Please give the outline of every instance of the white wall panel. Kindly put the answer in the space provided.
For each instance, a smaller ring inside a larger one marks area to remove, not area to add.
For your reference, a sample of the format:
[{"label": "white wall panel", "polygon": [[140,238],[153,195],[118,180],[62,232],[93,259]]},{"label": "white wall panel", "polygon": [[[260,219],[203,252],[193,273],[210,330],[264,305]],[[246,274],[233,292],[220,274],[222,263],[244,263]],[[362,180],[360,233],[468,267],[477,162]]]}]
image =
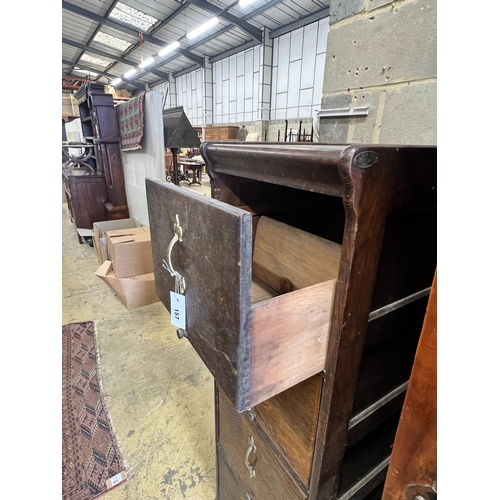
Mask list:
[{"label": "white wall panel", "polygon": [[215,103],[222,103],[223,98],[222,93],[222,61],[217,61],[214,65],[214,81]]},{"label": "white wall panel", "polygon": [[[329,28],[328,17],[277,38],[273,39],[273,57],[271,103],[271,119],[311,118],[314,108],[319,108],[321,103],[327,37]],[[278,108],[287,107],[285,111]]]},{"label": "white wall panel", "polygon": [[314,84],[314,75],[316,58],[311,55],[316,54],[317,46],[317,40],[318,28],[317,23],[315,23],[304,27],[302,59],[301,86],[302,89],[308,88],[312,88]]},{"label": "white wall panel", "polygon": [[222,77],[223,81],[228,79],[229,77],[229,62],[228,58],[226,58],[221,61],[222,63]]},{"label": "white wall panel", "polygon": [[236,57],[230,57],[229,74],[229,96],[224,97],[227,99],[234,100],[238,99],[237,98],[237,84],[236,61]]},{"label": "white wall panel", "polygon": [[257,111],[258,106],[259,94],[259,73],[257,72],[253,74],[253,89],[252,94],[253,92],[254,107],[254,111]]},{"label": "white wall panel", "polygon": [[176,79],[176,83],[178,95],[178,100],[177,105],[182,106],[187,117],[193,126],[198,126],[203,124],[203,111],[200,114],[199,109],[203,110],[203,87],[202,82],[203,77],[201,68],[185,75],[183,75]]},{"label": "white wall panel", "polygon": [[229,101],[227,97],[225,97],[229,95],[229,82],[228,80],[224,80],[222,85],[223,89],[223,94],[224,98],[222,103],[223,109],[223,120],[224,122],[228,120],[229,114]]},{"label": "white wall panel", "polygon": [[223,106],[222,103],[217,103],[216,106],[215,112],[214,123],[223,123],[222,114],[223,110]]},{"label": "white wall panel", "polygon": [[240,52],[236,54],[236,72],[237,76],[243,76],[245,67],[244,66],[244,52]]},{"label": "white wall panel", "polygon": [[[276,93],[286,92],[288,88],[288,67],[290,60],[289,58],[290,54],[290,34],[288,33],[274,40],[278,40],[277,47],[278,52],[277,69]],[[276,51],[276,45],[274,49]]]},{"label": "white wall panel", "polygon": [[298,29],[292,32],[291,31],[290,46],[290,62],[298,60],[302,58],[303,40],[303,35],[304,29]]},{"label": "white wall panel", "polygon": [[299,102],[300,82],[300,78],[299,78],[301,66],[301,60],[297,60],[289,63],[288,88],[288,94],[287,107],[290,108],[298,106]]},{"label": "white wall panel", "polygon": [[[271,81],[271,119],[304,118],[311,117],[315,107],[319,108],[321,103],[327,38],[329,27],[328,18],[319,21],[272,40],[273,46],[272,68],[261,64],[261,47],[257,46],[213,63],[214,123],[236,123],[258,119],[259,97],[259,82],[263,79],[258,71],[266,71],[266,81]],[[187,115],[194,125],[202,125],[199,108],[203,109],[202,69],[177,78],[178,105],[183,105]]]},{"label": "white wall panel", "polygon": [[276,119],[286,119],[287,117],[286,109],[287,103],[287,93],[281,93],[276,95]]},{"label": "white wall panel", "polygon": [[299,117],[306,117],[313,116],[312,104],[313,102],[313,88],[305,89],[300,91],[299,100]]},{"label": "white wall panel", "polygon": [[237,112],[245,111],[244,110],[244,104],[245,92],[244,83],[245,77],[243,76],[238,76],[237,79]]},{"label": "white wall panel", "polygon": [[251,121],[253,117],[253,100],[254,99],[250,98],[249,99],[245,99],[245,111],[244,120],[247,121]]},{"label": "white wall panel", "polygon": [[324,18],[316,23],[314,23],[318,25],[318,35],[317,50],[317,54],[321,53],[326,52],[327,40],[329,29],[329,18]]},{"label": "white wall panel", "polygon": [[326,53],[322,53],[317,55],[316,62],[315,75],[313,95],[313,105],[317,105],[320,106],[322,97],[323,79],[324,73],[325,59]]}]

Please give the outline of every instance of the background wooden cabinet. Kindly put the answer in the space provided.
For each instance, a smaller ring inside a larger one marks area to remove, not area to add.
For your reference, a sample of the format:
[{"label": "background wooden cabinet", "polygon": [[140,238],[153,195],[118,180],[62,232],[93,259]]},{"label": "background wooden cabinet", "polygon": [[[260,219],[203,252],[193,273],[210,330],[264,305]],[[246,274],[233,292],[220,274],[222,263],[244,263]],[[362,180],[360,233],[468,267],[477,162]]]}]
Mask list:
[{"label": "background wooden cabinet", "polygon": [[[63,167],[63,177],[71,218],[77,229],[92,229],[94,222],[127,218],[129,214],[126,196],[124,177],[122,164],[118,123],[112,95],[104,92],[104,85],[87,83],[81,87],[75,95],[78,103],[84,142],[93,144],[93,151],[87,161],[95,171],[91,173],[89,169],[84,167],[74,170]],[[80,235],[78,240],[82,242]]]},{"label": "background wooden cabinet", "polygon": [[237,140],[237,136],[239,128],[238,126],[223,126],[219,127],[204,127],[205,137],[205,141],[228,140]]}]

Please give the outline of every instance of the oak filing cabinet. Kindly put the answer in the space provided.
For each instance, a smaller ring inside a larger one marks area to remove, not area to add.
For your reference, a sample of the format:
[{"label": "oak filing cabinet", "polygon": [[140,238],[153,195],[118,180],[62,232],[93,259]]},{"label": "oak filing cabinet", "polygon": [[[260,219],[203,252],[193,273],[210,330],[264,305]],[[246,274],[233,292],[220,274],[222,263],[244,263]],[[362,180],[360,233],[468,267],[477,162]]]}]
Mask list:
[{"label": "oak filing cabinet", "polygon": [[380,499],[436,265],[436,148],[419,146],[335,145],[312,143],[238,143],[226,141],[203,143],[201,149],[211,181],[212,198],[162,181],[146,178],[146,185],[157,294],[170,312],[170,293],[176,285],[185,298],[186,327],[177,329],[178,336],[190,342],[214,377],[217,462],[217,496],[218,500]]}]

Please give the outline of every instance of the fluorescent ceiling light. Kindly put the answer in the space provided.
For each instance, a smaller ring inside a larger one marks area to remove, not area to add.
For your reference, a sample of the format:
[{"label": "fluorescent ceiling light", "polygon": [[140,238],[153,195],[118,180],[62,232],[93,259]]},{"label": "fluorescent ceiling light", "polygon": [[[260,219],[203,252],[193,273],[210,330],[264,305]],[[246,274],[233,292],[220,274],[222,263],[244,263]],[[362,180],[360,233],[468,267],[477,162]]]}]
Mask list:
[{"label": "fluorescent ceiling light", "polygon": [[248,5],[254,1],[255,0],[240,0],[239,2],[239,6],[244,7]]},{"label": "fluorescent ceiling light", "polygon": [[218,17],[212,17],[212,18],[196,28],[186,35],[188,39],[192,39],[196,37],[210,28],[217,24],[219,21]]},{"label": "fluorescent ceiling light", "polygon": [[138,69],[134,68],[128,71],[128,72],[124,74],[124,77],[127,78],[132,76],[138,71],[136,70]]},{"label": "fluorescent ceiling light", "polygon": [[115,86],[122,82],[122,79],[118,77],[119,78],[117,78],[110,83],[112,84],[110,85]]},{"label": "fluorescent ceiling light", "polygon": [[163,56],[170,52],[171,52],[180,46],[180,43],[177,41],[175,41],[170,44],[162,49],[158,54],[159,56]]},{"label": "fluorescent ceiling light", "polygon": [[115,7],[109,15],[109,17],[138,28],[142,31],[148,31],[152,26],[158,22],[156,18],[122,3],[118,2]]},{"label": "fluorescent ceiling light", "polygon": [[81,60],[84,61],[89,62],[102,67],[106,67],[111,63],[108,61],[106,61],[97,57],[90,55],[86,53],[82,55]]},{"label": "fluorescent ceiling light", "polygon": [[100,31],[95,37],[93,41],[95,41],[111,47],[119,50],[123,52],[131,46],[132,44],[126,41],[116,37],[107,34]]},{"label": "fluorescent ceiling light", "polygon": [[150,57],[143,62],[138,66],[142,69],[150,65],[155,61],[154,57]]}]

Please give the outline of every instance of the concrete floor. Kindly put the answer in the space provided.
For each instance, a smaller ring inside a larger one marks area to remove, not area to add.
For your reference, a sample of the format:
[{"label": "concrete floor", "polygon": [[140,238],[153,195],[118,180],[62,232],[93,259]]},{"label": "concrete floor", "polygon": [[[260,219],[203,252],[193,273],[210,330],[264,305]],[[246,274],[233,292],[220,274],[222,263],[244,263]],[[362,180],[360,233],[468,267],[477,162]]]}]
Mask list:
[{"label": "concrete floor", "polygon": [[[107,285],[93,274],[100,267],[93,248],[86,244],[79,244],[75,229],[70,220],[67,205],[62,203],[62,324],[91,320],[95,321],[100,347],[100,373],[109,411],[125,458],[132,474],[129,480],[104,495],[105,500],[213,500],[215,496],[215,446],[214,421],[213,378],[188,342],[177,338],[174,327],[170,324],[170,315],[161,302],[128,311]],[[187,186],[184,181],[180,185],[210,196],[208,177],[203,175],[203,186]]]}]

